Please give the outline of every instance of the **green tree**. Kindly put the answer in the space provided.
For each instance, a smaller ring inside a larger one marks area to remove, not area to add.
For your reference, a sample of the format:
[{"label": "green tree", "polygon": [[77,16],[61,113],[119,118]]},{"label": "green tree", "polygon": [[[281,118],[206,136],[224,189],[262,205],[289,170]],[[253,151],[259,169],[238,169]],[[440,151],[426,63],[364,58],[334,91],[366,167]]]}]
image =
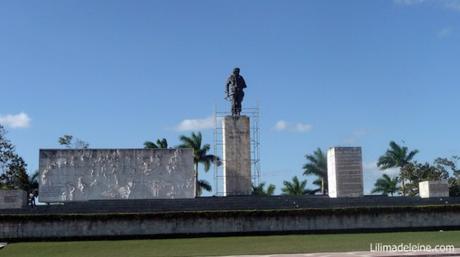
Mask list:
[{"label": "green tree", "polygon": [[327,182],[327,157],[325,153],[319,148],[310,155],[306,155],[307,163],[303,167],[304,171],[304,175],[313,175],[318,178],[312,184],[319,186],[319,190],[323,195],[327,194],[328,187]]},{"label": "green tree", "polygon": [[265,182],[263,182],[258,185],[252,185],[252,195],[259,196],[271,196],[273,195],[276,188],[275,185],[271,184],[270,183],[266,189],[265,188]]},{"label": "green tree", "polygon": [[151,141],[145,141],[144,144],[144,148],[147,149],[167,149],[168,147],[168,143],[166,139],[164,138],[160,139],[158,139],[157,138],[156,143]]},{"label": "green tree", "polygon": [[448,178],[449,190],[449,195],[452,196],[456,196],[454,197],[460,196],[460,170],[457,166],[458,161],[460,160],[460,156],[453,156],[450,158],[439,158],[435,159],[434,163],[437,168],[446,172],[449,173],[450,177]]},{"label": "green tree", "polygon": [[0,125],[0,188],[5,189],[19,189],[28,190],[28,182],[29,178],[26,170],[27,166],[24,160],[15,152],[15,148],[13,144],[6,138],[6,131],[3,126]]},{"label": "green tree", "polygon": [[207,152],[210,150],[210,145],[206,144],[202,145],[202,136],[201,132],[196,133],[192,132],[191,136],[187,136],[183,135],[179,138],[182,144],[178,146],[181,148],[189,148],[193,149],[194,157],[195,173],[197,184],[196,192],[197,190],[197,196],[201,196],[202,190],[211,191],[212,189],[211,185],[205,180],[199,180],[198,172],[199,164],[202,164],[205,172],[209,171],[211,163],[215,163],[220,166],[220,161],[218,157]]},{"label": "green tree", "polygon": [[457,163],[460,159],[460,157],[458,156],[453,156],[450,158],[439,158],[435,159],[434,164],[438,169],[443,171],[455,177],[456,177],[460,176],[460,168],[457,167]]},{"label": "green tree", "polygon": [[449,196],[454,197],[459,197],[460,195],[460,179],[458,176],[454,177],[455,176],[448,178],[449,190]]},{"label": "green tree", "polygon": [[28,191],[31,191],[38,190],[39,184],[39,172],[37,169],[30,177],[29,175],[28,182]]},{"label": "green tree", "polygon": [[58,138],[58,143],[61,145],[65,146],[66,148],[73,149],[85,149],[89,148],[89,143],[77,138],[75,138],[71,135],[63,135],[63,136]]},{"label": "green tree", "polygon": [[376,183],[374,184],[374,188],[371,193],[380,193],[383,195],[389,195],[393,196],[394,194],[398,192],[399,188],[398,187],[398,181],[399,181],[398,177],[394,177],[392,178],[386,174],[383,174],[382,178],[377,179]]},{"label": "green tree", "polygon": [[407,190],[405,184],[408,178],[407,177],[402,170],[405,166],[409,164],[418,152],[418,150],[409,151],[407,147],[399,145],[392,140],[389,145],[389,149],[385,153],[385,154],[380,157],[376,165],[382,170],[393,168],[400,168],[400,178],[402,186],[401,187],[402,191],[402,195],[405,196]]},{"label": "green tree", "polygon": [[449,172],[443,168],[445,167],[438,166],[436,162],[433,166],[429,163],[419,163],[414,161],[402,167],[401,172],[407,179],[406,188],[405,192],[410,196],[415,196],[419,194],[419,183],[423,181],[432,181],[447,180],[449,176]]},{"label": "green tree", "polygon": [[294,176],[291,181],[283,181],[283,183],[284,187],[281,189],[284,195],[288,195],[297,196],[311,194],[314,192],[311,190],[306,188],[307,182],[307,180],[299,181],[298,177]]}]

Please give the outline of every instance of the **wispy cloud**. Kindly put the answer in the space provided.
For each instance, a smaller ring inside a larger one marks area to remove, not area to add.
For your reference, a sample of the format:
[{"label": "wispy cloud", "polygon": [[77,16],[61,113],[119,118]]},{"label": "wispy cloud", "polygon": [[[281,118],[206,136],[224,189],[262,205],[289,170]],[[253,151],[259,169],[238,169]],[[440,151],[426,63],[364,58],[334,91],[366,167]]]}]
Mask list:
[{"label": "wispy cloud", "polygon": [[460,0],[444,0],[443,3],[444,1],[444,6],[448,8],[453,10],[460,11]]},{"label": "wispy cloud", "polygon": [[395,3],[401,5],[411,5],[420,4],[426,2],[426,0],[394,0]]},{"label": "wispy cloud", "polygon": [[0,124],[6,127],[15,128],[26,128],[30,126],[30,122],[31,120],[27,114],[23,112],[22,112],[18,114],[12,114],[0,115]]},{"label": "wispy cloud", "polygon": [[191,131],[204,130],[211,129],[215,127],[216,118],[214,116],[210,116],[205,118],[191,119],[185,119],[180,122],[175,128],[176,131]]},{"label": "wispy cloud", "polygon": [[423,5],[421,4],[435,6],[457,11],[460,11],[460,0],[392,0],[395,4],[404,6],[408,6]]},{"label": "wispy cloud", "polygon": [[450,36],[451,36],[451,35],[453,31],[451,27],[446,27],[439,30],[437,34],[438,38],[446,38]]},{"label": "wispy cloud", "polygon": [[348,145],[359,143],[359,141],[360,139],[368,134],[368,130],[364,129],[357,129],[353,131],[351,135],[344,140],[345,144],[350,144]]},{"label": "wispy cloud", "polygon": [[273,128],[276,131],[283,131],[294,132],[303,133],[308,132],[312,129],[312,125],[304,123],[299,122],[297,123],[290,123],[283,120],[278,120],[280,121],[277,121]]},{"label": "wispy cloud", "polygon": [[377,174],[379,177],[383,175],[383,174],[387,174],[390,176],[395,176],[399,174],[399,168],[393,168],[382,170],[379,169],[377,165],[377,161],[373,161],[373,162],[364,163],[363,165],[363,169],[365,172]]},{"label": "wispy cloud", "polygon": [[287,122],[286,122],[282,120],[281,120],[277,122],[274,127],[275,130],[280,131],[286,130],[288,126]]}]

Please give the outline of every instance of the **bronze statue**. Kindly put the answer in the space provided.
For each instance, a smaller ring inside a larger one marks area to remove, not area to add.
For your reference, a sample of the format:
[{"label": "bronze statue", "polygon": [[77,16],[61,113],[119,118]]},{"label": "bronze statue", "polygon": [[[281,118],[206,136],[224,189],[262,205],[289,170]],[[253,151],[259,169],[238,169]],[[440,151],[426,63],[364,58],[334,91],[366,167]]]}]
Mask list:
[{"label": "bronze statue", "polygon": [[241,112],[242,108],[242,102],[244,97],[244,93],[243,89],[247,87],[244,79],[240,74],[239,76],[240,70],[239,68],[234,68],[233,72],[228,79],[226,85],[226,95],[225,99],[231,101],[232,103],[232,116],[239,116]]}]

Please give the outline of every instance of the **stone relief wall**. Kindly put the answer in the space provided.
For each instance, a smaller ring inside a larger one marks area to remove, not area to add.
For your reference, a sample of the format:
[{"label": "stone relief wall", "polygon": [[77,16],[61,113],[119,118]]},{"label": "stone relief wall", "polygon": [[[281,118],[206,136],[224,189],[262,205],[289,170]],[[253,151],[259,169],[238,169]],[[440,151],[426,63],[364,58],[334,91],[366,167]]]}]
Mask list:
[{"label": "stone relief wall", "polygon": [[70,149],[63,150],[40,150],[39,168],[40,172],[39,185],[39,198],[41,202],[56,202],[113,199],[144,199],[167,198],[195,198],[195,172],[193,166],[193,153],[191,149]]}]

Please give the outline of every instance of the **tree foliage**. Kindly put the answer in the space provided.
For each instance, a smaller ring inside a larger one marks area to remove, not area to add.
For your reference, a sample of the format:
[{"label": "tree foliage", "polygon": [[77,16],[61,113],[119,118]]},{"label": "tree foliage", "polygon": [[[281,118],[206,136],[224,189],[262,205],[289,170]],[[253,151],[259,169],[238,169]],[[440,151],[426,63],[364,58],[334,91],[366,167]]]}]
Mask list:
[{"label": "tree foliage", "polygon": [[264,182],[263,182],[258,185],[252,185],[252,195],[257,196],[271,196],[274,194],[276,187],[275,185],[271,184],[270,183],[266,189],[265,188],[266,183]]},{"label": "tree foliage", "polygon": [[302,195],[313,194],[314,192],[315,191],[306,188],[307,182],[307,180],[304,180],[300,181],[297,176],[293,176],[292,181],[283,181],[283,183],[284,187],[281,189],[284,195],[289,195],[298,196]]},{"label": "tree foliage", "polygon": [[419,151],[415,150],[409,151],[407,147],[399,145],[392,140],[389,144],[389,148],[385,153],[385,154],[380,157],[376,165],[382,170],[393,168],[400,168],[400,175],[402,195],[404,196],[408,193],[406,191],[407,187],[405,186],[407,177],[403,175],[403,169],[406,165],[410,164],[412,160]]},{"label": "tree foliage", "polygon": [[65,146],[66,148],[73,149],[85,149],[89,148],[89,143],[82,140],[78,138],[75,138],[71,135],[64,135],[61,137],[59,137],[58,142],[61,145]]},{"label": "tree foliage", "polygon": [[421,163],[414,161],[404,166],[401,170],[401,177],[405,179],[408,182],[403,186],[406,187],[402,190],[409,196],[414,196],[419,194],[419,183],[423,181],[432,181],[447,180],[449,177],[449,173],[444,165],[439,163],[435,161],[434,164],[427,163]]},{"label": "tree foliage", "polygon": [[306,155],[307,163],[303,167],[304,175],[313,175],[317,177],[313,184],[318,186],[319,189],[315,191],[320,191],[323,195],[327,193],[328,189],[327,180],[327,157],[325,153],[319,148],[310,155]]},{"label": "tree foliage", "polygon": [[193,149],[195,170],[197,185],[197,196],[201,196],[202,190],[211,191],[212,189],[211,185],[205,180],[199,180],[198,173],[199,164],[203,165],[205,172],[209,171],[211,163],[214,163],[220,166],[220,161],[218,157],[207,152],[211,149],[209,144],[202,144],[202,136],[201,131],[197,133],[193,132],[190,136],[181,135],[180,138],[181,143],[178,148],[189,148]]},{"label": "tree foliage", "polygon": [[399,145],[392,140],[389,145],[389,149],[385,153],[385,154],[380,157],[376,165],[382,170],[392,168],[401,168],[406,165],[410,163],[415,156],[419,151],[417,150],[409,151],[407,147]]},{"label": "tree foliage", "polygon": [[454,197],[459,197],[460,195],[460,178],[456,177],[451,177],[448,179],[449,189],[449,196]]},{"label": "tree foliage", "polygon": [[6,131],[0,124],[0,188],[5,189],[22,189],[28,191],[30,187],[29,186],[29,177],[26,170],[27,166],[25,162],[15,151],[15,147],[6,137]]},{"label": "tree foliage", "polygon": [[168,143],[166,139],[164,138],[160,139],[157,139],[156,142],[149,141],[145,141],[144,144],[144,148],[147,149],[167,149],[168,147]]},{"label": "tree foliage", "polygon": [[392,178],[388,175],[387,174],[383,174],[383,176],[377,180],[372,191],[372,193],[380,193],[383,195],[390,195],[392,196],[399,191],[398,184],[399,180],[397,176]]},{"label": "tree foliage", "polygon": [[[407,147],[398,145],[393,141],[391,141],[389,149],[379,159],[377,165],[380,169],[384,170],[390,168],[400,168],[399,180],[401,183],[400,190],[403,196],[414,196],[419,194],[419,183],[423,181],[431,181],[448,180],[449,185],[450,196],[460,196],[460,170],[457,166],[457,163],[460,159],[457,155],[450,158],[437,158],[431,163],[426,162],[422,163],[412,160],[418,152],[418,150],[409,151]],[[386,186],[390,181],[386,180],[386,181],[379,179],[375,185],[381,193],[383,189],[382,186]]]},{"label": "tree foliage", "polygon": [[457,197],[460,196],[460,170],[457,166],[457,162],[460,160],[460,156],[453,156],[450,158],[437,158],[435,161],[436,166],[440,169],[443,169],[451,175],[448,180],[449,188],[449,195]]}]

